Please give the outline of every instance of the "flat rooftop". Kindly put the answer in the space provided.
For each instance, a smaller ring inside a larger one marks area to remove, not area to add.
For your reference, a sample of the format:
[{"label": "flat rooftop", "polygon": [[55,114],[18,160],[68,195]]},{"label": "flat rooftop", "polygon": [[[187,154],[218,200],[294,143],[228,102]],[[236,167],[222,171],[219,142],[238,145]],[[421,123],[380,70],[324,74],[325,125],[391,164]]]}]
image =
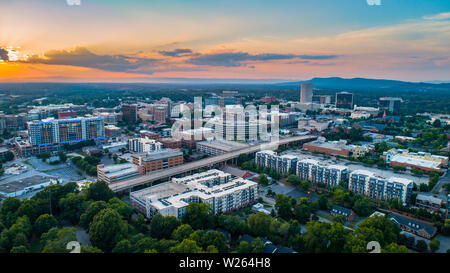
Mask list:
[{"label": "flat rooftop", "polygon": [[179,156],[183,156],[183,154],[180,150],[176,149],[163,149],[159,151],[153,151],[149,153],[137,153],[133,155],[133,157],[137,157],[141,156],[144,157],[143,161],[151,161],[162,160],[168,158],[176,157]]},{"label": "flat rooftop", "polygon": [[197,143],[197,145],[201,145],[216,149],[222,150],[227,152],[246,148],[249,146],[248,144],[231,141],[223,140],[214,140],[212,141],[202,141]]},{"label": "flat rooftop", "polygon": [[426,160],[415,158],[410,157],[401,155],[395,155],[391,160],[392,163],[392,161],[400,163],[414,165],[429,168],[440,170],[440,165],[441,163],[436,161]]},{"label": "flat rooftop", "polygon": [[193,196],[195,196],[205,200],[226,195],[234,191],[258,184],[254,182],[240,178],[229,180],[221,179],[219,183],[210,183],[218,179],[227,177],[231,179],[231,175],[218,170],[213,169],[208,171],[180,178],[173,178],[172,181],[156,185],[142,190],[136,191],[131,193],[132,197],[144,203],[150,202],[154,208],[161,209],[171,206],[178,208],[186,206],[189,202],[188,200]]},{"label": "flat rooftop", "polygon": [[7,183],[1,184],[0,187],[0,192],[7,193],[11,193],[22,190],[28,187],[43,184],[48,182],[52,180],[56,180],[57,178],[56,177],[39,175],[34,175],[36,176],[33,176],[14,181]]}]

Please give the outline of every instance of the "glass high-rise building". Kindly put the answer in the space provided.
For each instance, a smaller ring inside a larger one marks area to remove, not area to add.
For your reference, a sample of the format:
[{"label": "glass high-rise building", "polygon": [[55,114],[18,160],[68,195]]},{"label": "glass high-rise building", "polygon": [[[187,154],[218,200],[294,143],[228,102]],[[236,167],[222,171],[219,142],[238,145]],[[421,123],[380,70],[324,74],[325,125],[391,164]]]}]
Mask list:
[{"label": "glass high-rise building", "polygon": [[335,104],[336,108],[347,109],[352,109],[353,107],[353,94],[348,92],[338,92],[340,93],[336,93],[336,97]]},{"label": "glass high-rise building", "polygon": [[312,103],[313,93],[313,87],[312,83],[302,83],[301,86],[300,99],[300,103]]},{"label": "glass high-rise building", "polygon": [[394,97],[381,97],[379,100],[379,105],[381,109],[389,111],[390,113],[394,115],[398,115],[400,112],[400,106],[402,101],[404,101],[400,98]]},{"label": "glass high-rise building", "polygon": [[28,123],[30,144],[34,146],[40,145],[59,144],[67,143],[71,144],[87,140],[94,140],[105,141],[105,136],[104,119],[99,117],[80,117],[82,118],[66,119],[62,119],[60,120],[51,118],[38,121],[33,121]]}]

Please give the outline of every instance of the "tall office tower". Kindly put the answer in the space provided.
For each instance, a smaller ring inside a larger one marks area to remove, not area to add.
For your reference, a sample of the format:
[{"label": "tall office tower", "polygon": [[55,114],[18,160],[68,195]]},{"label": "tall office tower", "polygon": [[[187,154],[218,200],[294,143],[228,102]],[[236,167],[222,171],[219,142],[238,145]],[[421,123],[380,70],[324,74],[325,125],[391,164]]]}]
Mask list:
[{"label": "tall office tower", "polygon": [[38,121],[33,121],[28,123],[29,133],[29,140],[32,145],[41,145],[70,143],[70,144],[86,140],[105,140],[105,136],[104,119],[97,117],[87,118],[81,117],[83,118],[67,119],[63,119],[59,120],[51,118]]},{"label": "tall office tower", "polygon": [[336,97],[335,104],[336,108],[351,109],[353,108],[353,94],[348,92],[338,92],[340,93],[336,93]]},{"label": "tall office tower", "polygon": [[128,122],[135,123],[137,120],[137,105],[135,104],[122,104],[122,115],[123,113],[122,119],[124,122]]},{"label": "tall office tower", "polygon": [[381,109],[386,110],[393,114],[394,115],[398,115],[400,112],[400,104],[404,101],[400,98],[396,97],[381,97],[379,100],[379,105]]},{"label": "tall office tower", "polygon": [[320,103],[323,104],[330,104],[331,102],[331,96],[329,95],[324,95],[320,96]]},{"label": "tall office tower", "polygon": [[158,104],[153,107],[153,117],[155,122],[159,124],[165,124],[167,119],[169,116],[169,109],[168,105],[164,104]]},{"label": "tall office tower", "polygon": [[312,103],[313,91],[313,87],[312,83],[303,83],[301,84],[300,103]]}]

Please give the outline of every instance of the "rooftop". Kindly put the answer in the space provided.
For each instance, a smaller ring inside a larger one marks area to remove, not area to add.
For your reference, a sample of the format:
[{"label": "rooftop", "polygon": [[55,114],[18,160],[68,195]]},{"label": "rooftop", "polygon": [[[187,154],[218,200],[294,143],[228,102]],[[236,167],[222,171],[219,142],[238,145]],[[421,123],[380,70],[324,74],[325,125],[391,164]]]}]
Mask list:
[{"label": "rooftop", "polygon": [[28,187],[43,184],[53,180],[54,181],[58,178],[51,176],[36,175],[29,177],[25,178],[0,185],[0,192],[7,193],[11,193],[22,190]]},{"label": "rooftop", "polygon": [[227,152],[246,148],[249,146],[248,144],[231,141],[223,140],[213,140],[211,141],[202,141],[197,143],[197,145],[201,145],[213,148],[222,150]]}]

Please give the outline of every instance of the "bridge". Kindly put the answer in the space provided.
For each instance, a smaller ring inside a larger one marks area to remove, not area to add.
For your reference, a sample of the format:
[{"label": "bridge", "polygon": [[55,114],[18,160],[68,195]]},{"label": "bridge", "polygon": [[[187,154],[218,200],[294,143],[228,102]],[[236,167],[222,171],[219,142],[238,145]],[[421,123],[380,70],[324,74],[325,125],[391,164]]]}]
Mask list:
[{"label": "bridge", "polygon": [[261,150],[271,150],[275,149],[279,146],[287,145],[291,143],[300,142],[302,143],[314,140],[318,137],[309,135],[307,136],[299,136],[284,138],[282,138],[278,141],[263,143],[220,155],[203,159],[166,169],[158,170],[142,176],[122,181],[109,184],[110,189],[115,192],[131,191],[134,188],[142,186],[151,186],[156,182],[170,179],[183,174],[194,172],[202,168],[212,168],[220,165],[232,160],[236,160],[241,154],[250,154],[255,153]]}]

